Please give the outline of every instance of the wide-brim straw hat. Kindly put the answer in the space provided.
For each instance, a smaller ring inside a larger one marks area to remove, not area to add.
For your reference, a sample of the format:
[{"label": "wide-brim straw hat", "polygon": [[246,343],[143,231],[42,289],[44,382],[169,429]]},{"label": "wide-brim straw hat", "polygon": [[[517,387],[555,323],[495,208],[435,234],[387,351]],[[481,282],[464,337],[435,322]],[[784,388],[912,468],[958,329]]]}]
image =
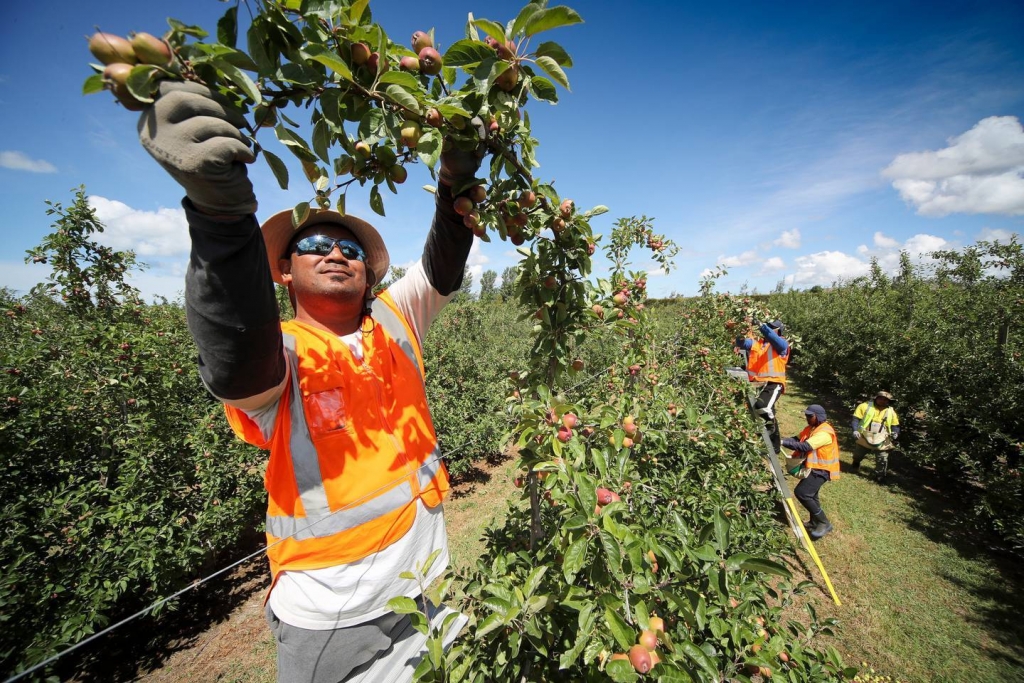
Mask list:
[{"label": "wide-brim straw hat", "polygon": [[894,401],[894,397],[890,392],[884,391],[878,391],[875,396],[875,398],[884,398],[890,401]]},{"label": "wide-brim straw hat", "polygon": [[271,273],[274,281],[279,284],[284,284],[278,260],[287,257],[286,251],[295,234],[311,226],[323,224],[334,224],[348,229],[363,248],[366,254],[366,264],[373,273],[373,284],[379,283],[386,277],[390,264],[390,257],[380,233],[370,224],[354,216],[342,215],[335,211],[325,210],[312,211],[303,223],[297,227],[292,224],[292,210],[288,209],[276,213],[263,223],[262,230]]}]

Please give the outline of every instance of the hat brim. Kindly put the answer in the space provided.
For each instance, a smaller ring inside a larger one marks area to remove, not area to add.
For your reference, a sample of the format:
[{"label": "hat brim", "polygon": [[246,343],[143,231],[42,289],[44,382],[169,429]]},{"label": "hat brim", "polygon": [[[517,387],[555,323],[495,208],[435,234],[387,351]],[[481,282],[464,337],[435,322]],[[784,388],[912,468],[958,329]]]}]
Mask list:
[{"label": "hat brim", "polygon": [[337,225],[348,229],[363,248],[366,254],[366,264],[372,271],[374,278],[373,284],[377,284],[386,277],[390,264],[389,254],[380,233],[370,224],[356,217],[328,210],[311,210],[310,214],[302,224],[297,227],[292,224],[292,209],[278,212],[265,221],[261,228],[267,252],[269,266],[274,282],[284,285],[279,261],[287,257],[286,251],[295,234],[314,225],[327,224]]}]

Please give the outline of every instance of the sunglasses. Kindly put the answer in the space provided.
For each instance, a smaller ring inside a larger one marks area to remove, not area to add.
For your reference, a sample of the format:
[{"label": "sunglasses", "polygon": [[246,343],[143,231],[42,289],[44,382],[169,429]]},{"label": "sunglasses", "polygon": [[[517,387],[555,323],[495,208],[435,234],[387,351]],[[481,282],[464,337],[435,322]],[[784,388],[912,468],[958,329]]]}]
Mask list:
[{"label": "sunglasses", "polygon": [[320,234],[305,237],[295,242],[294,251],[301,255],[315,254],[321,256],[326,256],[332,252],[337,245],[345,259],[365,262],[366,257],[365,252],[359,244],[350,240],[341,238],[333,238]]}]

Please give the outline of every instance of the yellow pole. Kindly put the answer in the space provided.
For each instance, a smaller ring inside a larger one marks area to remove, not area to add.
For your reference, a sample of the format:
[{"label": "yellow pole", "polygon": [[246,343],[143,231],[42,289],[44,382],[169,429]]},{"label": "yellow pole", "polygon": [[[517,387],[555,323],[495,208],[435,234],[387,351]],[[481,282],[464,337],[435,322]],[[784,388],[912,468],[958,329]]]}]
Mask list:
[{"label": "yellow pole", "polygon": [[801,539],[805,548],[809,553],[817,566],[823,577],[834,601],[837,606],[841,606],[840,600],[818,555],[808,534],[794,502],[793,498],[787,497],[785,500],[793,517],[800,529],[801,533]]}]

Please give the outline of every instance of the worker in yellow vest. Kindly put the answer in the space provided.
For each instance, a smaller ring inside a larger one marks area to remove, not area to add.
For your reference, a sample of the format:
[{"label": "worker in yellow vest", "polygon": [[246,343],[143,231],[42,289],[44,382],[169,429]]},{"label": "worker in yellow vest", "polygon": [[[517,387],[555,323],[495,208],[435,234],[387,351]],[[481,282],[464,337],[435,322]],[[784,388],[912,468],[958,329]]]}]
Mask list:
[{"label": "worker in yellow vest", "polygon": [[[390,255],[378,231],[364,220],[330,211],[315,211],[296,226],[290,209],[273,215],[260,226],[256,218],[257,202],[245,166],[256,159],[239,129],[241,118],[213,92],[197,84],[163,82],[159,99],[142,113],[138,131],[143,146],[185,190],[184,208],[193,242],[185,289],[188,324],[199,350],[200,373],[209,391],[225,404],[229,421],[239,438],[270,451],[265,483],[269,495],[266,526],[272,582],[264,612],[277,643],[279,682],[343,681],[386,659],[411,630],[408,616],[391,612],[386,603],[397,596],[420,597],[419,585],[400,576],[434,558],[422,585],[431,585],[446,568],[449,558],[442,504],[450,486],[426,400],[421,349],[428,326],[460,288],[473,236],[454,209],[453,189],[474,176],[484,152],[479,136],[463,145],[446,145],[441,161],[433,220],[420,261],[376,297],[372,288],[389,274]],[[274,282],[288,288],[295,319],[281,322],[274,290]]]},{"label": "worker in yellow vest", "polygon": [[763,323],[759,326],[760,338],[752,336],[736,338],[735,346],[746,353],[746,368],[749,382],[758,385],[758,393],[754,406],[755,413],[763,419],[776,453],[780,450],[780,437],[776,415],[777,402],[785,392],[786,380],[786,368],[790,355],[790,345],[784,337],[784,326],[781,320],[775,320],[770,323]]},{"label": "worker in yellow vest", "polygon": [[858,470],[861,463],[868,454],[874,455],[876,460],[875,477],[878,481],[883,481],[887,475],[889,452],[894,449],[900,433],[900,428],[898,416],[890,404],[894,400],[892,394],[886,391],[879,391],[871,402],[866,401],[857,406],[851,424],[855,441],[851,471]]},{"label": "worker in yellow vest", "polygon": [[810,527],[810,535],[813,540],[818,540],[834,529],[820,503],[819,494],[821,488],[825,483],[840,478],[839,451],[837,438],[833,428],[826,420],[826,410],[821,406],[813,403],[804,412],[807,424],[797,437],[782,439],[782,446],[794,451],[794,456],[806,458],[798,474],[802,479],[794,490],[794,495],[808,511],[811,517],[806,526]]}]

